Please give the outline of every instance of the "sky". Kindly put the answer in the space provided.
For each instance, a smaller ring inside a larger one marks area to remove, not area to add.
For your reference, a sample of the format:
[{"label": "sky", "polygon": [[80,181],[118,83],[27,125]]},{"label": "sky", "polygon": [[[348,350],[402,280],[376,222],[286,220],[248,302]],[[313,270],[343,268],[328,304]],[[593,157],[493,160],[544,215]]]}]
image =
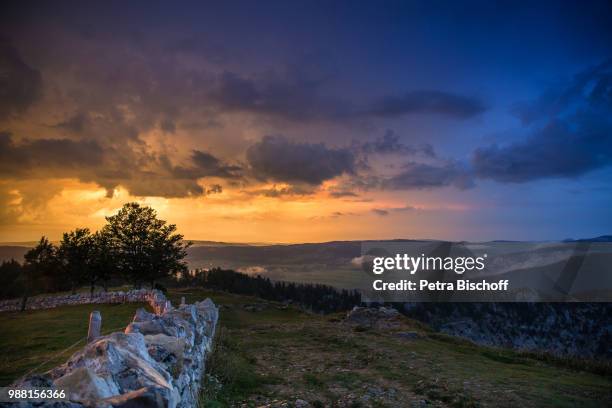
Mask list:
[{"label": "sky", "polygon": [[153,207],[188,239],[239,242],[318,242],[336,240],[427,238],[451,240],[550,240],[612,234],[612,3],[603,1],[574,2],[328,1],[118,2],[18,1],[0,5],[0,242],[32,241],[44,235],[54,240],[73,227],[97,229],[126,202],[137,201]]}]

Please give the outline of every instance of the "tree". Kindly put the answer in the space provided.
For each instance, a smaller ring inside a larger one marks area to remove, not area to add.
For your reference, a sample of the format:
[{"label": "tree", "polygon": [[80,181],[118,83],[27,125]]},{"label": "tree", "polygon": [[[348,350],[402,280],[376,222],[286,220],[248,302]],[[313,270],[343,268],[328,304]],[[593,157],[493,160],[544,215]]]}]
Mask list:
[{"label": "tree", "polygon": [[108,289],[108,281],[114,276],[117,271],[117,264],[116,255],[117,255],[112,243],[112,237],[107,227],[105,227],[101,230],[93,234],[93,250],[90,267],[93,274],[99,283],[100,281],[105,291]]},{"label": "tree", "polygon": [[106,218],[108,223],[106,227],[111,238],[112,246],[116,252],[117,268],[126,279],[139,288],[145,281],[154,284],[155,280],[186,269],[186,265],[183,261],[190,243],[184,243],[182,234],[176,234],[176,226],[158,218],[154,209],[134,203],[126,203],[117,214]]},{"label": "tree", "polygon": [[78,228],[73,231],[63,234],[63,238],[59,245],[58,255],[64,272],[69,281],[72,292],[75,293],[76,289],[83,283],[87,282],[90,286],[92,296],[97,278],[96,272],[92,267],[92,260],[94,253],[94,238],[88,228]]},{"label": "tree", "polygon": [[173,224],[165,224],[151,234],[152,246],[152,252],[150,257],[151,267],[148,272],[146,277],[152,288],[157,280],[179,272],[186,272],[188,269],[186,263],[183,261],[187,254],[186,250],[191,244],[190,242],[184,243],[182,234],[176,234],[176,226]]},{"label": "tree", "polygon": [[0,266],[0,299],[6,299],[18,297],[23,294],[23,268],[21,264],[12,258],[10,261],[4,261]]},{"label": "tree", "polygon": [[24,310],[27,299],[30,295],[39,290],[47,291],[62,290],[62,280],[57,278],[60,271],[57,253],[57,248],[49,242],[47,238],[43,236],[35,247],[29,250],[24,256],[24,273],[22,310]]}]

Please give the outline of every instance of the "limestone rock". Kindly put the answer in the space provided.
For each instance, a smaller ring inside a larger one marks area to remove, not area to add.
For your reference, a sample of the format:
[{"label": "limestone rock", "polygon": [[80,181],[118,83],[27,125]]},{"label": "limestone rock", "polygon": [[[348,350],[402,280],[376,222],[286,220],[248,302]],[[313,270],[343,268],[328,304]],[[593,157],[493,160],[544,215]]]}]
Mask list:
[{"label": "limestone rock", "polygon": [[370,328],[379,328],[381,329],[397,327],[400,316],[399,312],[396,309],[383,307],[376,308],[372,307],[359,307],[355,306],[347,315],[346,322],[353,325]]},{"label": "limestone rock", "polygon": [[[153,306],[162,304],[162,298],[151,299],[153,310],[163,310],[159,315],[139,309],[124,332],[117,332],[97,339],[76,353],[64,364],[53,369],[41,376],[33,376],[23,380],[21,384],[42,387],[52,387],[68,390],[70,402],[58,403],[57,408],[83,406],[99,408],[124,407],[156,407],[183,408],[196,406],[201,379],[207,354],[210,350],[218,318],[218,309],[210,299],[190,305],[182,305],[178,308],[169,307],[158,309]],[[34,402],[22,407],[35,407]]]}]

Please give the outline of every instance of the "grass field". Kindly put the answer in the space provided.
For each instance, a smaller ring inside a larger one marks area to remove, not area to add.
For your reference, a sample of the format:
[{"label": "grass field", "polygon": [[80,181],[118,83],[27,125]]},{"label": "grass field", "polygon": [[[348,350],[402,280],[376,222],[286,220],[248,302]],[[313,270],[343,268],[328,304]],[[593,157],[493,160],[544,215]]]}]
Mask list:
[{"label": "grass field", "polygon": [[[220,324],[214,350],[209,361],[202,396],[202,407],[278,405],[302,399],[310,402],[311,406],[384,407],[438,406],[443,407],[576,407],[612,406],[612,378],[561,367],[510,351],[479,347],[459,339],[430,332],[424,325],[406,319],[398,329],[384,331],[356,329],[342,323],[342,315],[322,316],[309,314],[294,308],[256,298],[202,290],[188,289],[171,291],[169,297],[176,305],[184,295],[189,303],[211,297],[220,307]],[[0,381],[6,384],[84,336],[87,329],[87,316],[92,309],[102,310],[104,330],[123,328],[131,319],[138,304],[124,305],[99,305],[68,307],[36,312],[0,314]],[[42,366],[39,371],[66,360],[71,351]],[[418,332],[420,339],[406,339],[397,334],[406,331]]]},{"label": "grass field", "polygon": [[[107,333],[123,329],[132,319],[137,308],[149,306],[135,303],[120,305],[89,305],[69,306],[52,309],[17,313],[10,312],[0,313],[0,386],[5,386],[32,369],[36,372],[42,372],[64,362],[73,353],[85,344],[84,338],[87,334],[89,314],[94,310],[100,311],[103,319],[102,332]],[[62,351],[71,345],[76,345],[71,350]]]},{"label": "grass field", "polygon": [[[341,322],[342,315],[328,316],[311,315],[292,308],[255,298],[197,290],[184,290],[184,294],[189,301],[210,297],[221,306],[219,331],[215,350],[209,363],[208,391],[203,392],[203,406],[258,406],[268,404],[277,405],[302,399],[314,406],[379,407],[441,406],[460,407],[593,407],[612,406],[612,377],[562,368],[512,351],[480,347],[463,340],[430,332],[425,326],[407,319],[398,330],[384,331],[354,329]],[[404,339],[397,332],[413,331],[422,335],[420,339]],[[181,292],[172,292],[173,301],[180,299]]]}]

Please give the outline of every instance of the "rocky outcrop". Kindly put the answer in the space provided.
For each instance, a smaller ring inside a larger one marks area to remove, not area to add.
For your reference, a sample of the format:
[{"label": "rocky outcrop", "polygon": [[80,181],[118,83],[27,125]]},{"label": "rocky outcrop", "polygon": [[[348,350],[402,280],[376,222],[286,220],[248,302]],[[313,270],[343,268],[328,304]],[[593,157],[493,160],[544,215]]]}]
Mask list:
[{"label": "rocky outcrop", "polygon": [[[27,301],[25,310],[32,310],[49,309],[64,306],[90,304],[142,303],[149,303],[155,311],[161,312],[165,304],[166,300],[162,292],[157,290],[137,289],[138,290],[106,292],[95,293],[93,296],[88,293],[80,293],[68,295],[41,296],[31,297]],[[0,301],[0,312],[13,311],[17,311],[21,310],[22,299],[12,299],[8,300]]]},{"label": "rocky outcrop", "polygon": [[22,387],[46,385],[58,389],[66,390],[69,402],[62,406],[83,406],[100,408],[115,407],[158,407],[183,408],[196,406],[207,355],[211,349],[218,317],[218,309],[210,299],[200,302],[175,308],[166,302],[161,313],[150,313],[142,309],[138,310],[133,320],[123,332],[117,332],[97,339],[76,353],[64,364],[51,370],[43,375],[27,378],[15,385]]},{"label": "rocky outcrop", "polygon": [[407,303],[403,305],[403,312],[409,317],[419,320],[444,333],[466,338],[478,344],[549,353],[557,355],[612,360],[612,303],[574,303]]},{"label": "rocky outcrop", "polygon": [[398,328],[400,325],[401,316],[397,310],[393,308],[383,307],[361,307],[355,306],[347,315],[345,322],[349,324],[364,328],[387,329]]}]

